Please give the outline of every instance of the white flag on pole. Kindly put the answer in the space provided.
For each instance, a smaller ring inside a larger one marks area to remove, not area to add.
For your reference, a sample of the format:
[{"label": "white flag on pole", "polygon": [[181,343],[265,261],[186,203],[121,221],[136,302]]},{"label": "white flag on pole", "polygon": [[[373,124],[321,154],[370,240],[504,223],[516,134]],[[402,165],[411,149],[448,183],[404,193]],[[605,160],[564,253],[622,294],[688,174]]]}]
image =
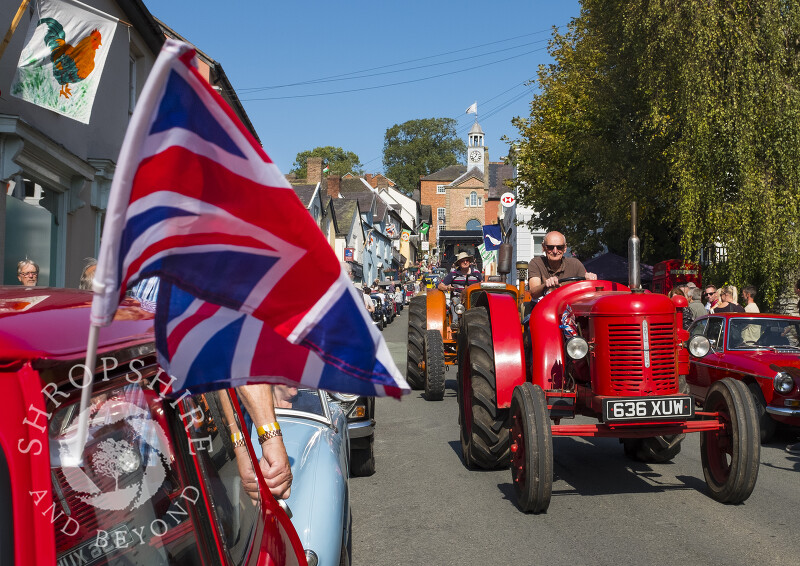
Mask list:
[{"label": "white flag on pole", "polygon": [[476,114],[477,116],[477,101],[470,105],[466,111],[466,114]]}]

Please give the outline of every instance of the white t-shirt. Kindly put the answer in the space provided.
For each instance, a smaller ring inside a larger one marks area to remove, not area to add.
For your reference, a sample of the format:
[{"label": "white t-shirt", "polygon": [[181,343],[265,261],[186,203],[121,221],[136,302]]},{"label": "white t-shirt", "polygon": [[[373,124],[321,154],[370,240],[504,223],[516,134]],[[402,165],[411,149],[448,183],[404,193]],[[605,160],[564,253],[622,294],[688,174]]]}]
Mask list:
[{"label": "white t-shirt", "polygon": [[368,294],[362,293],[364,299],[365,307],[366,307],[368,311],[374,310],[374,306],[371,298]]},{"label": "white t-shirt", "polygon": [[744,308],[746,313],[760,313],[760,311],[756,303],[748,303]]}]

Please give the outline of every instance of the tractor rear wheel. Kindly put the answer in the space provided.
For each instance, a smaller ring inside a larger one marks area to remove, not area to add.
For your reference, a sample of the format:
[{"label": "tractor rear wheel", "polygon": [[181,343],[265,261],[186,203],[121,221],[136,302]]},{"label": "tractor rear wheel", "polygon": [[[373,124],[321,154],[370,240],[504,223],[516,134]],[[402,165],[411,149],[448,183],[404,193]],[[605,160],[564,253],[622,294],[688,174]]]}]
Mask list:
[{"label": "tractor rear wheel", "polygon": [[758,426],[758,415],[752,395],[744,383],[727,377],[714,383],[707,394],[704,411],[719,413],[719,420],[726,425],[722,430],[703,432],[701,438],[701,456],[704,475],[712,498],[720,502],[735,504],[743,502],[750,496],[757,480],[760,457],[760,432]]},{"label": "tractor rear wheel", "polygon": [[421,295],[411,299],[411,302],[409,307],[407,357],[406,377],[409,384],[413,389],[422,389],[424,386],[424,377],[422,373],[421,365],[424,360],[424,339],[427,323],[427,312],[426,295]]},{"label": "tractor rear wheel", "polygon": [[550,418],[545,394],[540,386],[527,382],[516,387],[511,401],[511,465],[512,481],[520,508],[525,513],[541,513],[547,510],[551,500],[553,477],[553,448]]},{"label": "tractor rear wheel", "polygon": [[425,381],[424,385],[425,391],[425,398],[430,401],[442,401],[445,388],[445,376],[444,349],[442,335],[436,330],[427,330],[425,334],[424,349],[425,372],[424,370]]},{"label": "tractor rear wheel", "polygon": [[488,313],[484,307],[478,307],[465,313],[462,345],[458,349],[460,381],[459,401],[462,450],[466,466],[493,469],[506,466],[509,460],[509,439],[506,423],[508,416],[508,409],[498,409],[496,402],[496,392],[495,371],[492,334]]}]

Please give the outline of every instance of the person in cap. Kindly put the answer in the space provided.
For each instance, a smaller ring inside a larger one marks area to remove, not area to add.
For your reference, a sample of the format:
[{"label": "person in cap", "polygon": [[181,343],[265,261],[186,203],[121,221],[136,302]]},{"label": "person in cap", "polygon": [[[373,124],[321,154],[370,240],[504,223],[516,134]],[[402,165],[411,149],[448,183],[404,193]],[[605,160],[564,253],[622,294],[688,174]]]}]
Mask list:
[{"label": "person in cap", "polygon": [[444,292],[450,291],[459,296],[465,287],[469,285],[482,281],[482,274],[471,266],[474,259],[472,255],[466,252],[461,252],[457,255],[453,265],[453,270],[448,273],[440,283],[437,288]]},{"label": "person in cap", "polygon": [[528,286],[530,294],[534,300],[541,298],[548,289],[558,287],[561,279],[576,277],[583,277],[587,280],[596,280],[597,276],[593,273],[587,272],[584,266],[577,258],[565,257],[566,246],[566,240],[564,235],[556,231],[546,233],[542,248],[544,252],[543,256],[532,258],[528,265]]}]

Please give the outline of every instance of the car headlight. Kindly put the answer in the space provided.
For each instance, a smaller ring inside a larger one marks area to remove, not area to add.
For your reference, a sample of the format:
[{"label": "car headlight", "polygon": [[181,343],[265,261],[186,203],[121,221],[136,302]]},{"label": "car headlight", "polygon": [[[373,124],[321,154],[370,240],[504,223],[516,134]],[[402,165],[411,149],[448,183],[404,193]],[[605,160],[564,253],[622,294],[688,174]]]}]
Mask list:
[{"label": "car headlight", "polygon": [[690,353],[696,357],[703,357],[708,354],[711,348],[711,343],[705,336],[699,335],[695,335],[688,341],[687,346]]},{"label": "car headlight", "polygon": [[576,360],[582,359],[588,354],[589,348],[588,344],[585,339],[578,337],[572,337],[566,344],[566,350],[567,354],[571,359]]},{"label": "car headlight", "polygon": [[334,399],[334,400],[339,401],[345,403],[349,403],[354,401],[358,399],[358,395],[335,392],[332,392],[331,395]]},{"label": "car headlight", "polygon": [[319,561],[317,556],[315,552],[309,549],[305,549],[305,555],[307,562],[308,566],[317,566]]},{"label": "car headlight", "polygon": [[773,379],[773,385],[776,392],[783,394],[788,394],[793,390],[794,386],[794,381],[792,377],[788,374],[784,372],[778,372]]}]

